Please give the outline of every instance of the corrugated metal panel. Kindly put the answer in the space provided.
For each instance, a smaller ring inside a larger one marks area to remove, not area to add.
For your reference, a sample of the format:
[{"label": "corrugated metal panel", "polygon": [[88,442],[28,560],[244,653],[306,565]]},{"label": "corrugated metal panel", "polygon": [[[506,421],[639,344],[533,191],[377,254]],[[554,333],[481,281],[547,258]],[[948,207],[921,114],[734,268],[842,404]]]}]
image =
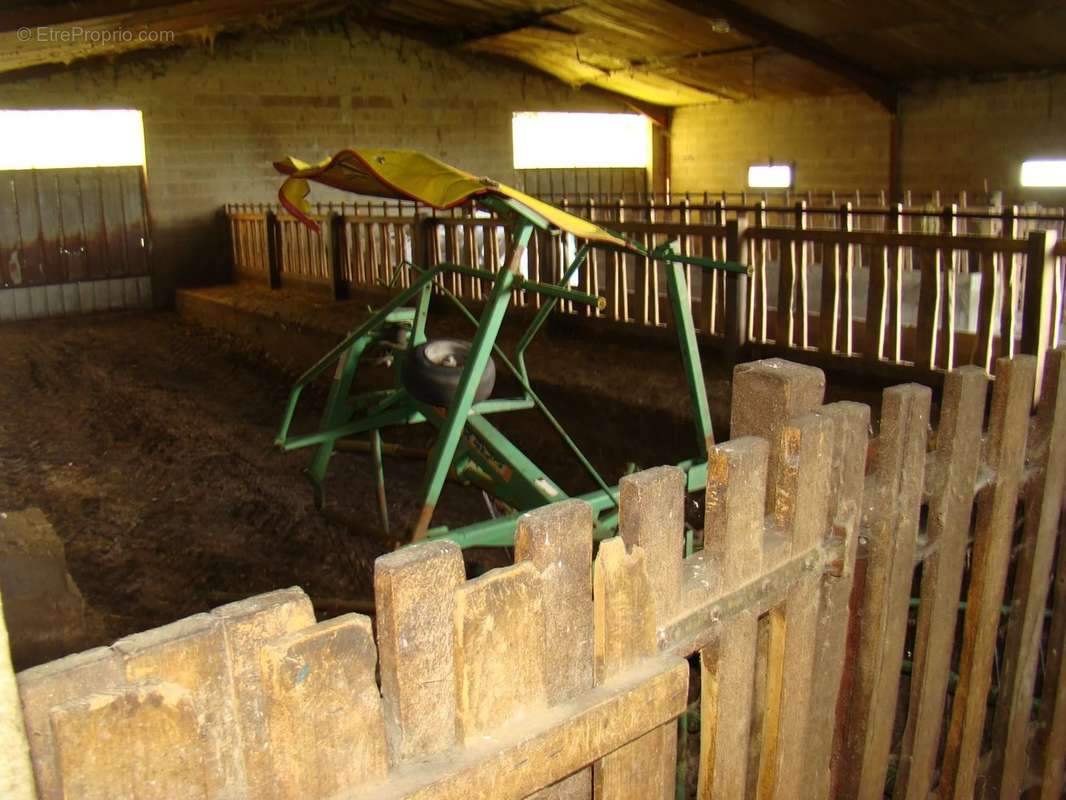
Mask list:
[{"label": "corrugated metal panel", "polygon": [[23,319],[113,309],[144,307],[151,303],[149,258],[150,240],[141,167],[103,167],[99,168],[0,171],[0,319]]},{"label": "corrugated metal panel", "polygon": [[0,289],[0,322],[89,313],[108,310],[149,308],[153,299],[150,276],[138,276],[42,286],[30,286]]}]

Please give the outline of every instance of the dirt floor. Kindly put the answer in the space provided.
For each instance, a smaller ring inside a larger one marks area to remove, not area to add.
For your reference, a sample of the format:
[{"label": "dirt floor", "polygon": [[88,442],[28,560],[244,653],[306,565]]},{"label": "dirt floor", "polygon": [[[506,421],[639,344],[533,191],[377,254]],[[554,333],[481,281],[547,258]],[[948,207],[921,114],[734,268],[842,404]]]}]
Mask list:
[{"label": "dirt floor", "polygon": [[[310,488],[301,473],[310,451],[283,454],[271,446],[292,376],[243,347],[185,323],[174,313],[121,314],[5,325],[2,333],[0,397],[0,510],[40,506],[65,543],[70,570],[95,613],[100,643],[255,593],[296,584],[303,586],[325,613],[349,610],[345,601],[371,597],[373,559],[389,547],[370,531],[352,529],[352,518],[376,520],[372,473],[366,456],[344,455],[334,458],[328,487],[332,506],[344,514],[343,521],[321,515],[312,505]],[[573,403],[551,388],[544,393],[577,437],[614,483],[634,453],[645,453],[644,466],[691,454],[685,427],[648,411],[648,420],[634,419],[631,408],[607,403]],[[521,445],[539,453],[538,462],[574,493],[593,488],[537,417],[523,412],[500,426]],[[396,457],[386,461],[392,522],[403,527],[416,512],[422,463]],[[472,490],[448,486],[434,522],[457,526],[486,516],[482,497]],[[422,428],[392,440],[416,446],[429,444]]]},{"label": "dirt floor", "polygon": [[[70,571],[93,611],[94,645],[272,588],[301,585],[324,616],[352,610],[371,597],[373,558],[391,548],[378,534],[374,481],[367,455],[339,454],[332,462],[328,485],[331,515],[316,511],[303,471],[311,451],[284,454],[271,446],[294,372],[310,364],[306,356],[278,360],[236,336],[208,332],[169,312],[117,314],[5,325],[0,350],[0,510],[41,507],[65,544]],[[545,400],[611,484],[633,464],[646,467],[692,457],[695,447],[680,372],[664,350],[605,343],[585,348],[550,333],[530,355],[531,370]],[[493,421],[571,494],[593,490],[594,485],[535,411],[496,416]],[[409,527],[417,514],[423,462],[402,458],[386,458],[390,516],[395,530]],[[476,491],[447,485],[433,522],[454,527],[485,518],[484,498]],[[723,437],[728,424],[728,371],[710,365],[707,383],[717,432]],[[430,432],[421,426],[390,436],[391,442],[427,448]],[[295,426],[313,426],[323,393],[315,388]],[[508,559],[509,553],[469,554],[487,564]],[[549,378],[580,374],[571,384]],[[502,378],[496,396],[510,388]]]}]

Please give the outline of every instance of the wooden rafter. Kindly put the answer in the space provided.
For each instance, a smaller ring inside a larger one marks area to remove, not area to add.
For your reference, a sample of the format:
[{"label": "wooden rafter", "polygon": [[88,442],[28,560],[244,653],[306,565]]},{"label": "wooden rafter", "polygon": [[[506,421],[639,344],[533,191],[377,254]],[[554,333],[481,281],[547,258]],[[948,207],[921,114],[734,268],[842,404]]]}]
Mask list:
[{"label": "wooden rafter", "polygon": [[848,81],[892,113],[897,109],[898,89],[892,80],[850,59],[827,46],[819,40],[752,11],[734,0],[666,0],[671,4],[686,11],[711,19],[724,19],[739,33],[814,64]]}]

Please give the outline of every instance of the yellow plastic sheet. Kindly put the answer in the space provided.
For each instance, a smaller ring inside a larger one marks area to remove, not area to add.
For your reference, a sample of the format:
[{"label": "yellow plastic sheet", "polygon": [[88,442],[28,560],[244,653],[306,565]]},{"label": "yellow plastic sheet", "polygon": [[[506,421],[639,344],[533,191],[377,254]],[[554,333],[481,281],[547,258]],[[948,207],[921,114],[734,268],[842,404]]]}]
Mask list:
[{"label": "yellow plastic sheet", "polygon": [[491,194],[509,198],[520,203],[558,229],[590,241],[631,249],[625,239],[593,223],[568,213],[513,188],[486,178],[478,177],[415,150],[362,149],[345,149],[318,165],[310,165],[291,157],[275,163],[276,170],[288,176],[279,191],[279,200],[288,211],[316,230],[319,226],[308,216],[310,208],[306,198],[310,191],[308,181],[314,181],[342,190],[358,194],[412,200],[441,210],[460,205],[477,196]]}]

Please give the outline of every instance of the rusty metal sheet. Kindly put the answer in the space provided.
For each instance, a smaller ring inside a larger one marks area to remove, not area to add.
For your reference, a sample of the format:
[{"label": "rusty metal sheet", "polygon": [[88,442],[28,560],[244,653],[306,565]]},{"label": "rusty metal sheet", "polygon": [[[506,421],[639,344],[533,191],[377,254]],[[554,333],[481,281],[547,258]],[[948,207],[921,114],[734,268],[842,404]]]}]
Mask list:
[{"label": "rusty metal sheet", "polygon": [[142,307],[150,302],[149,231],[141,167],[103,167],[70,169],[0,171],[0,319],[24,319],[114,308]]}]

